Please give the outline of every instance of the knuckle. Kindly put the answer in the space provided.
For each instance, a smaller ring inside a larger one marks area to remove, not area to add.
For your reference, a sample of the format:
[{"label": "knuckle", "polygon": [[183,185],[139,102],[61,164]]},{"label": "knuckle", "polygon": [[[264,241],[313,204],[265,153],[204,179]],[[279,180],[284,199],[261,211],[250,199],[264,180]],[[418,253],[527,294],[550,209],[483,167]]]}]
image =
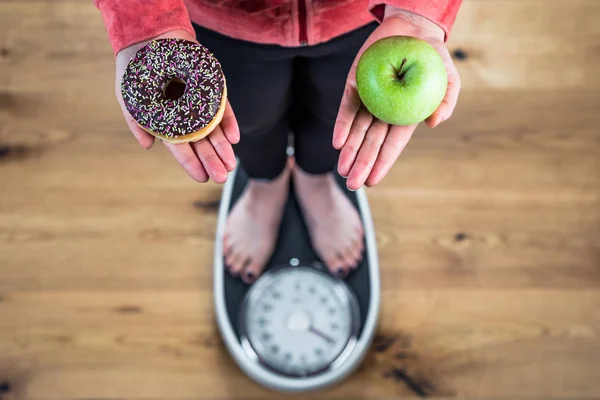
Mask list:
[{"label": "knuckle", "polygon": [[358,146],[352,142],[347,142],[347,143],[344,147],[344,152],[350,154],[355,154],[358,152],[359,148],[359,146]]},{"label": "knuckle", "polygon": [[364,170],[369,167],[369,162],[364,158],[360,158],[356,160],[354,166],[355,167],[359,170]]},{"label": "knuckle", "polygon": [[338,130],[348,130],[348,127],[350,127],[352,122],[347,118],[344,116],[339,116],[336,121],[336,125]]},{"label": "knuckle", "polygon": [[361,123],[357,123],[355,129],[358,132],[366,132],[370,127],[370,123],[364,122],[359,122]]},{"label": "knuckle", "polygon": [[347,84],[344,90],[344,96],[351,96],[355,93],[353,93],[354,89],[352,86],[348,85]]},{"label": "knuckle", "polygon": [[219,135],[218,137],[214,137],[212,136],[208,138],[215,149],[223,149],[226,145],[228,143],[223,136]]},{"label": "knuckle", "polygon": [[216,160],[220,160],[218,156],[217,156],[215,152],[208,152],[206,153],[201,155],[201,159],[208,164],[213,164],[211,163],[218,161]]},{"label": "knuckle", "polygon": [[377,148],[381,147],[384,141],[385,137],[384,135],[380,134],[378,133],[380,132],[372,132],[368,133],[365,139],[365,145],[369,147],[376,148]]},{"label": "knuckle", "polygon": [[354,125],[354,131],[361,133],[366,132],[371,126],[372,121],[372,117],[365,116],[363,117],[358,117]]},{"label": "knuckle", "polygon": [[196,157],[191,156],[184,158],[181,163],[181,166],[187,171],[191,173],[195,168],[198,165]]},{"label": "knuckle", "polygon": [[405,145],[395,141],[389,141],[384,144],[384,146],[386,146],[390,148],[396,156],[403,152]]}]

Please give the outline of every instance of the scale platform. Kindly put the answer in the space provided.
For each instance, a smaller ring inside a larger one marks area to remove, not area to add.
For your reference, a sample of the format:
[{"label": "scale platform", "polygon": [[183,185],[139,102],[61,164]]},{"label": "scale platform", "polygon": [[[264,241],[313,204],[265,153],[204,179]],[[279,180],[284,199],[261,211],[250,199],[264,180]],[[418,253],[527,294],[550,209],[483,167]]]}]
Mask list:
[{"label": "scale platform", "polygon": [[353,192],[346,190],[344,179],[338,176],[338,182],[359,211],[363,221],[365,234],[365,250],[360,265],[344,279],[332,278],[312,248],[299,206],[291,190],[284,214],[275,251],[263,273],[251,286],[225,272],[222,248],[222,240],[229,212],[243,191],[247,181],[247,174],[239,166],[230,176],[224,187],[219,210],[214,263],[214,298],[216,319],[226,347],[242,371],[256,382],[270,389],[283,392],[298,392],[319,390],[339,382],[350,375],[360,364],[367,352],[376,330],[380,299],[379,268],[374,230],[366,195],[363,189]]}]

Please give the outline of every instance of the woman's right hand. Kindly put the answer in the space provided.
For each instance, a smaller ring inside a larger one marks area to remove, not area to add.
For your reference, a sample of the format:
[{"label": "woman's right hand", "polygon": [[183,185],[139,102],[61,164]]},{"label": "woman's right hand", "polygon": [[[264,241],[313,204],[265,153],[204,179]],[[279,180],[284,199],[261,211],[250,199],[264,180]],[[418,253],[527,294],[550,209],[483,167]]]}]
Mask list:
[{"label": "woman's right hand", "polygon": [[[212,131],[209,136],[196,142],[183,144],[173,144],[162,141],[189,176],[199,182],[206,182],[210,179],[218,183],[225,183],[228,173],[236,167],[236,161],[232,146],[239,142],[240,136],[239,128],[231,106],[227,100],[227,102],[222,121],[219,126]],[[155,137],[138,126],[125,107],[121,93],[121,83],[124,73],[131,58],[139,49],[152,40],[162,38],[179,38],[197,42],[186,30],[173,30],[146,41],[138,43],[123,49],[116,56],[116,74],[115,91],[118,102],[121,108],[128,126],[139,143],[143,148],[148,149],[153,145]]]}]

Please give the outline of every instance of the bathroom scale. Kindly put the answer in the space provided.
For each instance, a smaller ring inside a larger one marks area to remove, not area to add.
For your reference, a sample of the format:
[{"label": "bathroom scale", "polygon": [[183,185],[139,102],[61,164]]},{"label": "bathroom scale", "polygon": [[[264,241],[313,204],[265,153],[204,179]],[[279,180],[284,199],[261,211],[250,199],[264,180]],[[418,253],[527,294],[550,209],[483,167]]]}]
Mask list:
[{"label": "bathroom scale", "polygon": [[301,392],[322,389],[344,380],[361,364],[372,341],[377,323],[380,300],[380,283],[375,234],[366,195],[363,189],[353,192],[346,189],[344,178],[338,176],[337,181],[360,212],[365,231],[363,259],[358,267],[343,280],[332,276],[312,248],[299,206],[291,189],[284,213],[275,251],[260,277],[248,286],[240,278],[231,276],[224,268],[222,241],[229,212],[244,190],[248,178],[243,169],[239,166],[230,176],[224,187],[220,204],[216,237],[214,267],[214,299],[216,320],[227,349],[241,370],[255,382],[272,390],[283,392]]}]

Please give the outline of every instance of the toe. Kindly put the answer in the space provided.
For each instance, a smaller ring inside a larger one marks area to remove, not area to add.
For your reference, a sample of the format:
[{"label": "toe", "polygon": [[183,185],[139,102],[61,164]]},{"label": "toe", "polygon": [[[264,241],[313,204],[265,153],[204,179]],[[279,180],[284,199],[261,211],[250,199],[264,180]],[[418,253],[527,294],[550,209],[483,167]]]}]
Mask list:
[{"label": "toe", "polygon": [[225,264],[227,269],[230,269],[233,263],[235,257],[235,253],[234,252],[230,250],[225,256],[224,258],[225,260]]},{"label": "toe", "polygon": [[272,253],[273,249],[267,246],[263,246],[258,248],[254,258],[250,260],[244,271],[244,276],[241,278],[247,283],[251,283],[255,281],[262,272],[270,257]]},{"label": "toe", "polygon": [[333,275],[336,277],[340,278],[344,278],[347,274],[348,271],[346,267],[340,265],[339,267],[334,268]]},{"label": "toe", "polygon": [[[323,262],[328,269],[333,272],[335,267],[336,267],[336,261],[335,257],[329,256],[327,256],[323,258]],[[320,254],[324,254],[319,250],[321,249],[317,249],[317,252]]]},{"label": "toe", "polygon": [[324,246],[316,246],[317,253],[324,256],[322,260],[332,276],[343,279],[347,276],[354,263],[353,251],[350,251],[356,247],[352,245],[347,238],[346,241],[346,246],[342,247],[339,251],[335,251],[335,246],[330,243],[330,246],[324,248]]},{"label": "toe", "polygon": [[256,278],[257,277],[255,273],[250,270],[246,270],[241,276],[241,278],[246,284],[250,284],[254,282]]},{"label": "toe", "polygon": [[340,277],[344,275],[345,271],[345,269],[342,261],[335,257],[331,257],[324,260],[325,264],[332,275],[336,277]]},{"label": "toe", "polygon": [[347,263],[344,257],[340,254],[333,265],[334,265],[333,271],[332,271],[334,275],[335,276],[339,278],[345,278],[349,272]]},{"label": "toe", "polygon": [[353,269],[357,267],[359,257],[363,249],[363,244],[362,240],[358,237],[353,239],[351,244],[346,248],[344,252],[349,268]]},{"label": "toe", "polygon": [[259,274],[259,270],[261,269],[259,264],[254,261],[249,261],[248,265],[241,276],[242,279],[245,283],[250,284],[254,282],[257,278]]},{"label": "toe", "polygon": [[353,247],[353,252],[362,252],[364,248],[364,241],[362,236],[360,236],[354,239],[352,247]]},{"label": "toe", "polygon": [[230,267],[230,271],[233,276],[239,276],[239,275],[243,268],[245,261],[245,257],[240,253],[234,253],[234,254],[230,263],[229,262]]},{"label": "toe", "polygon": [[357,248],[353,249],[352,256],[353,261],[352,264],[352,269],[356,269],[362,260],[362,250],[360,249],[355,249]]},{"label": "toe", "polygon": [[341,257],[345,268],[353,268],[355,263],[354,251],[352,246],[350,246],[342,253]]},{"label": "toe", "polygon": [[232,247],[228,240],[224,238],[223,243],[223,257],[226,258],[230,255],[232,248]]}]

